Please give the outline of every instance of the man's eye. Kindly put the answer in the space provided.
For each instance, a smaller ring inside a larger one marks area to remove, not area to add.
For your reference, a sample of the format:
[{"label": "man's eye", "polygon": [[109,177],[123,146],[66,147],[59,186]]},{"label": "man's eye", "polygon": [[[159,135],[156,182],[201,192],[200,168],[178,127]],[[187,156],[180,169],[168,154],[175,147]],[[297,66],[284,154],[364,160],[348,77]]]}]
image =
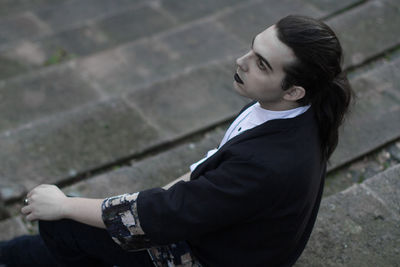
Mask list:
[{"label": "man's eye", "polygon": [[266,70],[266,68],[263,64],[261,59],[257,59],[257,63],[258,67],[262,70]]}]

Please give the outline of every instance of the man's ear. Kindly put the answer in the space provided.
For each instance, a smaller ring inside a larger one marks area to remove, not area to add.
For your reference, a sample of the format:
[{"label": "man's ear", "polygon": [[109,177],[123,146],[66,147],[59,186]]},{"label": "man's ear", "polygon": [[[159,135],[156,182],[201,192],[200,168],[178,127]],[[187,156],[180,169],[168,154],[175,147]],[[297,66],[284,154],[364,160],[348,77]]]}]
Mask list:
[{"label": "man's ear", "polygon": [[287,89],[285,94],[283,97],[285,100],[290,101],[296,101],[304,97],[306,92],[304,88],[300,86],[293,86],[288,89]]}]

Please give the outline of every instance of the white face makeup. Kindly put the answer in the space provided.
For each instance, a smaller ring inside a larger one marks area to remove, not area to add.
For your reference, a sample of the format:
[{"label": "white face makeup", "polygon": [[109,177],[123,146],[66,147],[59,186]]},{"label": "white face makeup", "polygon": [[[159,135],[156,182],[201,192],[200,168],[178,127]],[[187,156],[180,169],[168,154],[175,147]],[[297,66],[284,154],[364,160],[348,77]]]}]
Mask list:
[{"label": "white face makeup", "polygon": [[278,39],[275,26],[273,25],[256,36],[253,40],[250,51],[236,60],[237,67],[237,71],[234,77],[234,86],[237,92],[243,96],[258,101],[263,108],[271,110],[282,110],[290,108],[295,103],[288,103],[284,96],[289,92],[283,90],[281,86],[282,80],[285,75],[283,68],[285,65],[295,61],[295,56],[292,50]]}]

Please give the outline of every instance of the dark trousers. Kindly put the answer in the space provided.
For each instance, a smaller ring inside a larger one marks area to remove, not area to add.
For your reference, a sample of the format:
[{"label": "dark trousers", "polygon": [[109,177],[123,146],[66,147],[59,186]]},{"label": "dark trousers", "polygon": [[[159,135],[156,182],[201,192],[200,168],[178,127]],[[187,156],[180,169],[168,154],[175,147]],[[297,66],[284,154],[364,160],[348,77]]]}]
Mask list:
[{"label": "dark trousers", "polygon": [[64,219],[57,221],[39,221],[39,227],[40,235],[19,237],[1,244],[2,250],[2,261],[9,266],[113,266],[153,266],[150,258],[146,250],[141,251],[129,252],[121,249],[119,245],[114,242],[106,230],[90,226],[73,221]]}]

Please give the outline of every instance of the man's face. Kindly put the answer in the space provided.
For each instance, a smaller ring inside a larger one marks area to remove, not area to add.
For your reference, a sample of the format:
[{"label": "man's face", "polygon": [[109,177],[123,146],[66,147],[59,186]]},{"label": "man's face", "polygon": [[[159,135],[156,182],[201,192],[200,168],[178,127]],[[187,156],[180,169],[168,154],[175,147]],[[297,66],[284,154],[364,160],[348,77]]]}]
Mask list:
[{"label": "man's face", "polygon": [[271,110],[281,110],[288,109],[288,103],[283,96],[288,93],[282,89],[281,84],[285,74],[283,68],[285,65],[295,61],[295,56],[292,50],[278,39],[277,35],[277,31],[274,25],[256,36],[253,41],[249,52],[236,60],[237,68],[237,72],[235,75],[234,87],[239,94],[254,100],[258,101],[263,108]]}]

